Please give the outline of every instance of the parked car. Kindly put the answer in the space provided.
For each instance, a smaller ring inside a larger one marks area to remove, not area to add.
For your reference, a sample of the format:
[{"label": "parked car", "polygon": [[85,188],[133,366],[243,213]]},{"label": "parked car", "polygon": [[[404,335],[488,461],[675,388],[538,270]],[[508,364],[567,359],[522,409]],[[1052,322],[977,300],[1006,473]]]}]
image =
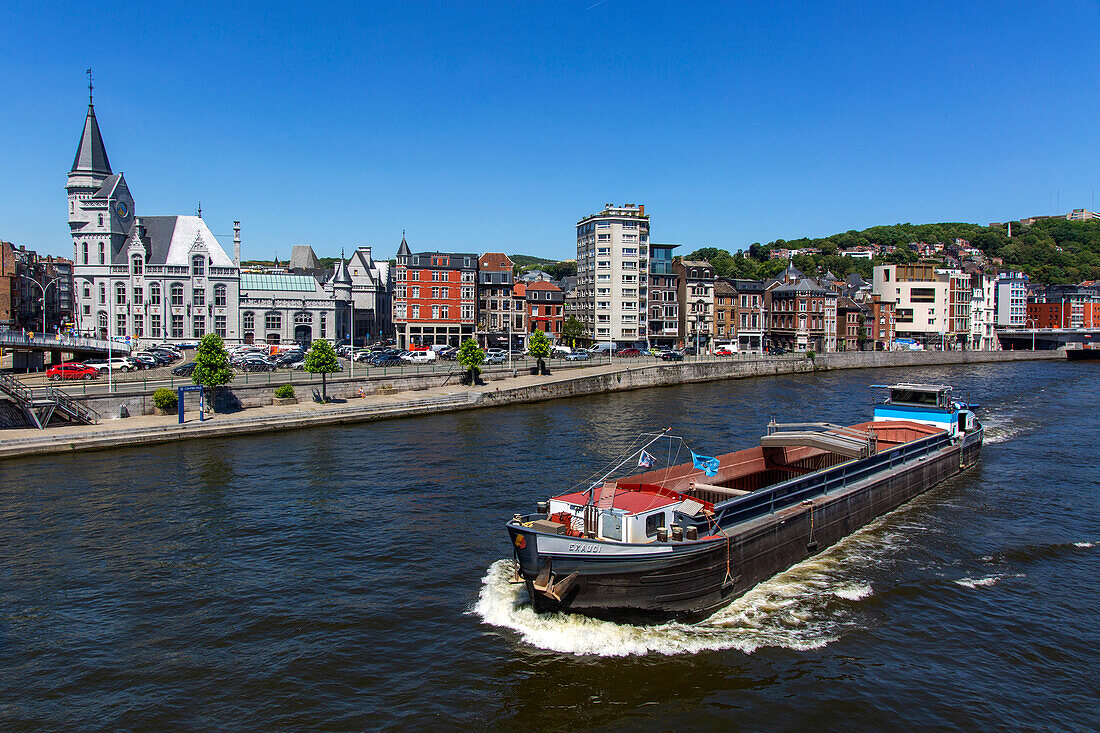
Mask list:
[{"label": "parked car", "polygon": [[614,353],[616,357],[637,357],[642,355],[641,351],[636,348],[624,348]]},{"label": "parked car", "polygon": [[54,365],[47,369],[46,375],[49,380],[54,381],[74,379],[94,379],[98,378],[99,372],[95,368],[89,367],[82,363],[76,362]]},{"label": "parked car", "polygon": [[402,357],[406,362],[419,364],[435,362],[437,358],[435,352],[430,350],[425,351],[414,351]]},{"label": "parked car", "polygon": [[662,353],[661,359],[665,361],[684,361],[684,354],[679,351],[672,350]]},{"label": "parked car", "polygon": [[160,364],[157,359],[149,355],[139,353],[131,356],[134,361],[139,364],[141,369],[151,369],[160,366]]},{"label": "parked car", "polygon": [[577,350],[565,355],[565,360],[570,361],[582,361],[589,360],[591,357],[587,351]]},{"label": "parked car", "polygon": [[503,364],[507,362],[507,357],[505,353],[501,352],[495,352],[497,353],[486,354],[484,363],[490,365]]},{"label": "parked car", "polygon": [[188,377],[192,375],[196,367],[196,362],[187,362],[172,369],[171,372],[174,375]]},{"label": "parked car", "polygon": [[395,354],[386,353],[375,356],[369,363],[374,366],[384,367],[399,366],[404,363],[400,357]]},{"label": "parked car", "polygon": [[573,351],[569,347],[559,346],[553,346],[551,349],[551,358],[566,358]]},{"label": "parked car", "polygon": [[717,356],[733,356],[736,352],[726,347],[722,347],[715,350],[714,355]]}]

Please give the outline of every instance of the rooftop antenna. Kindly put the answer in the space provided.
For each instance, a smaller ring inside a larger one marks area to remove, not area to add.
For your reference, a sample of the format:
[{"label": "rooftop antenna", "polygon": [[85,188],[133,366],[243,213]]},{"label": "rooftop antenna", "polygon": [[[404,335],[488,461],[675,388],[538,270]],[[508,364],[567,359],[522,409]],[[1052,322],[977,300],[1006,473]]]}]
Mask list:
[{"label": "rooftop antenna", "polygon": [[93,69],[89,68],[85,71],[88,77],[89,101],[89,106],[92,106],[93,98],[93,77],[92,70]]}]

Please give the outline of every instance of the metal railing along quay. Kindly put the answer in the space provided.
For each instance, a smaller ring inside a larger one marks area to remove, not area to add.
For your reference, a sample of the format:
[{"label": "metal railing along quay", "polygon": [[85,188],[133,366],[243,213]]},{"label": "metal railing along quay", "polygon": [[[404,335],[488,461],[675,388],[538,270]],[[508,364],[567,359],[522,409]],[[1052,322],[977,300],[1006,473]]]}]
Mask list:
[{"label": "metal railing along quay", "polygon": [[[155,369],[125,372],[116,371],[113,375],[113,389],[109,389],[105,372],[95,380],[74,380],[61,383],[70,395],[91,396],[113,395],[122,396],[137,396],[164,387],[172,389],[193,384],[191,377],[172,375],[170,366]],[[583,361],[570,361],[560,358],[546,359],[547,367],[553,371],[576,371],[599,366],[620,365],[633,368],[661,365],[675,366],[679,364],[763,361],[774,362],[805,359],[803,354],[789,354],[777,356],[764,356],[752,354],[739,354],[731,356],[688,356],[682,361],[664,361],[657,357],[599,357]],[[443,360],[428,364],[411,364],[388,367],[380,367],[358,362],[352,367],[346,359],[340,359],[343,371],[327,375],[328,385],[367,380],[424,375],[451,376],[456,384],[465,372],[456,362]],[[291,369],[280,369],[268,372],[253,372],[234,369],[234,377],[229,386],[280,386],[286,384],[305,387],[321,386],[322,375]],[[498,375],[515,372],[521,375],[537,365],[536,359],[514,359],[513,364],[482,365],[482,374]],[[47,383],[44,374],[19,375],[21,383],[28,386]]]},{"label": "metal railing along quay", "polygon": [[59,350],[109,351],[118,351],[120,355],[129,353],[131,349],[130,344],[124,342],[90,337],[74,336],[63,334],[38,334],[32,335],[22,332],[5,331],[0,333],[0,347]]}]

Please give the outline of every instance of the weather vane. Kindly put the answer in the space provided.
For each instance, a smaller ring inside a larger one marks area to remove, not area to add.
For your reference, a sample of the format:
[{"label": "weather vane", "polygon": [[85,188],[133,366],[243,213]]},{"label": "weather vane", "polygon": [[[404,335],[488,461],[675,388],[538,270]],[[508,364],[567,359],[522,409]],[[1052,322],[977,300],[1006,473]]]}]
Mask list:
[{"label": "weather vane", "polygon": [[89,99],[89,104],[92,105],[93,85],[92,69],[89,68],[85,71],[88,77]]}]

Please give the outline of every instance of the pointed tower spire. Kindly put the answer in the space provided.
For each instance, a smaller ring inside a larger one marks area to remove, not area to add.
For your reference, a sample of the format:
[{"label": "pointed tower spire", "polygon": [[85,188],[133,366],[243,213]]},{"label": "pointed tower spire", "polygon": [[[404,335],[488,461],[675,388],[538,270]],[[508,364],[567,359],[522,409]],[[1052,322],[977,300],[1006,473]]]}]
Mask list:
[{"label": "pointed tower spire", "polygon": [[91,71],[89,68],[89,104],[84,127],[73,165],[70,172],[87,172],[106,175],[111,175],[112,171],[101,136],[92,101],[92,92]]}]

